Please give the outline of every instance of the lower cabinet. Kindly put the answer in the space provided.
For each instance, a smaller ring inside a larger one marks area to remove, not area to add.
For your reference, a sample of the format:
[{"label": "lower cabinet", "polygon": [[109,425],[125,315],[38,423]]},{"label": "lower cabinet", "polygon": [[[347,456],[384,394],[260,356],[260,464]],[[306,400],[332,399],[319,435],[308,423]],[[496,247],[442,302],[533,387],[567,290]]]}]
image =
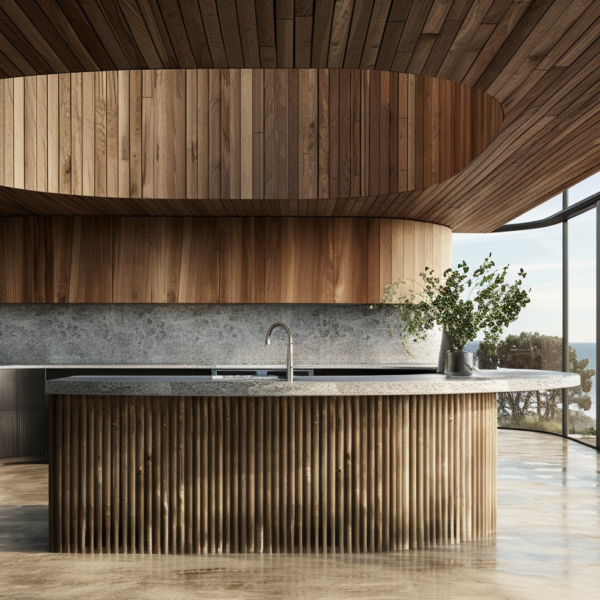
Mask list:
[{"label": "lower cabinet", "polygon": [[48,414],[47,399],[45,393],[45,369],[11,369],[9,370],[0,370],[0,459],[19,458],[29,458],[33,460],[47,460],[48,450]]}]

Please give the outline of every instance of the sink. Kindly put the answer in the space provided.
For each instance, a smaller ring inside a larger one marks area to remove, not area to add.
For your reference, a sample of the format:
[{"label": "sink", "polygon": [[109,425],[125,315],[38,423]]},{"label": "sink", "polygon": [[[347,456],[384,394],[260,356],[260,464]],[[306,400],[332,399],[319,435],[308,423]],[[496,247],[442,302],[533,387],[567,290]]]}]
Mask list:
[{"label": "sink", "polygon": [[240,380],[263,380],[265,379],[280,380],[285,378],[285,376],[281,377],[277,375],[269,374],[262,375],[256,374],[226,374],[224,375],[212,375],[211,378],[213,380],[227,380],[231,379]]}]

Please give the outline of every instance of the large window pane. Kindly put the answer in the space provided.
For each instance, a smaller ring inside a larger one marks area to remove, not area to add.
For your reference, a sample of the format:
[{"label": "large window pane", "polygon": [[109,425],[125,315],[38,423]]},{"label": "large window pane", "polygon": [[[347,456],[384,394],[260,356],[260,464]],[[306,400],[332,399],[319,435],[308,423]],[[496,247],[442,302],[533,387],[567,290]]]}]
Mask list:
[{"label": "large window pane", "polygon": [[599,192],[600,190],[600,173],[596,173],[569,189],[569,205],[574,204]]},{"label": "large window pane", "polygon": [[582,387],[569,391],[569,434],[595,446],[595,430],[596,426],[595,413],[596,390],[594,373],[596,368],[596,342],[595,338],[596,324],[596,218],[595,209],[569,220],[569,322],[570,370],[579,373],[582,380]]},{"label": "large window pane", "polygon": [[552,198],[540,205],[523,214],[509,223],[513,224],[537,221],[552,216],[563,209],[563,202],[562,193]]},{"label": "large window pane", "polygon": [[[510,263],[510,278],[514,279],[521,266],[527,272],[526,285],[532,288],[530,304],[523,310],[519,319],[509,327],[497,348],[487,348],[478,341],[471,344],[469,350],[478,351],[482,367],[490,368],[496,364],[508,368],[562,370],[562,225],[542,229],[498,234],[458,234],[453,237],[453,253],[455,265],[464,258],[469,265],[476,266],[491,252],[496,265],[500,267]],[[560,434],[562,421],[561,402],[561,390],[498,394],[498,422],[500,426],[550,431]]]}]

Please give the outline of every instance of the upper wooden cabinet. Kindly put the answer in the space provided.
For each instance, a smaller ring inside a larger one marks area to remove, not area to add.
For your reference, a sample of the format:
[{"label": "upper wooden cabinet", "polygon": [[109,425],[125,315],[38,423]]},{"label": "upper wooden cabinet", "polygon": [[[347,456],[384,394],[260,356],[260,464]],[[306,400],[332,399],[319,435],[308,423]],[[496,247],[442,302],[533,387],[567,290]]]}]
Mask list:
[{"label": "upper wooden cabinet", "polygon": [[426,265],[440,273],[451,264],[451,231],[445,227],[428,223],[401,220],[356,218],[228,217],[173,217],[12,217],[0,219],[0,303],[366,303],[380,301],[384,286],[399,278],[417,279]]},{"label": "upper wooden cabinet", "polygon": [[459,83],[418,75],[373,71],[316,69],[192,69],[79,73],[7,79],[0,85],[0,103],[4,111],[4,123],[0,130],[0,185],[33,191],[79,196],[84,205],[87,197],[124,199],[199,200],[205,214],[221,214],[225,206],[247,200],[309,201],[377,197],[380,205],[393,195],[439,184],[459,172],[485,149],[498,132],[503,117],[499,103],[489,95]]}]

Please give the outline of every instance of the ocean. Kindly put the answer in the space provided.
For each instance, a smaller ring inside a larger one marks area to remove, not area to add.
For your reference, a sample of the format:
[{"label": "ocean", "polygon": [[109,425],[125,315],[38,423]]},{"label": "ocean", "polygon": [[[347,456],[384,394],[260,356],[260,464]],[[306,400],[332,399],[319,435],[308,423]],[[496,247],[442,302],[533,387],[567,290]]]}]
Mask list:
[{"label": "ocean", "polygon": [[[596,343],[583,343],[571,342],[570,346],[576,350],[578,360],[586,358],[590,361],[588,367],[596,370]],[[590,410],[586,411],[586,414],[594,418],[596,417],[596,384],[597,374],[592,379],[593,384],[590,393],[592,404]],[[473,352],[477,351],[479,345],[479,341],[475,341],[465,345],[465,350]]]}]

